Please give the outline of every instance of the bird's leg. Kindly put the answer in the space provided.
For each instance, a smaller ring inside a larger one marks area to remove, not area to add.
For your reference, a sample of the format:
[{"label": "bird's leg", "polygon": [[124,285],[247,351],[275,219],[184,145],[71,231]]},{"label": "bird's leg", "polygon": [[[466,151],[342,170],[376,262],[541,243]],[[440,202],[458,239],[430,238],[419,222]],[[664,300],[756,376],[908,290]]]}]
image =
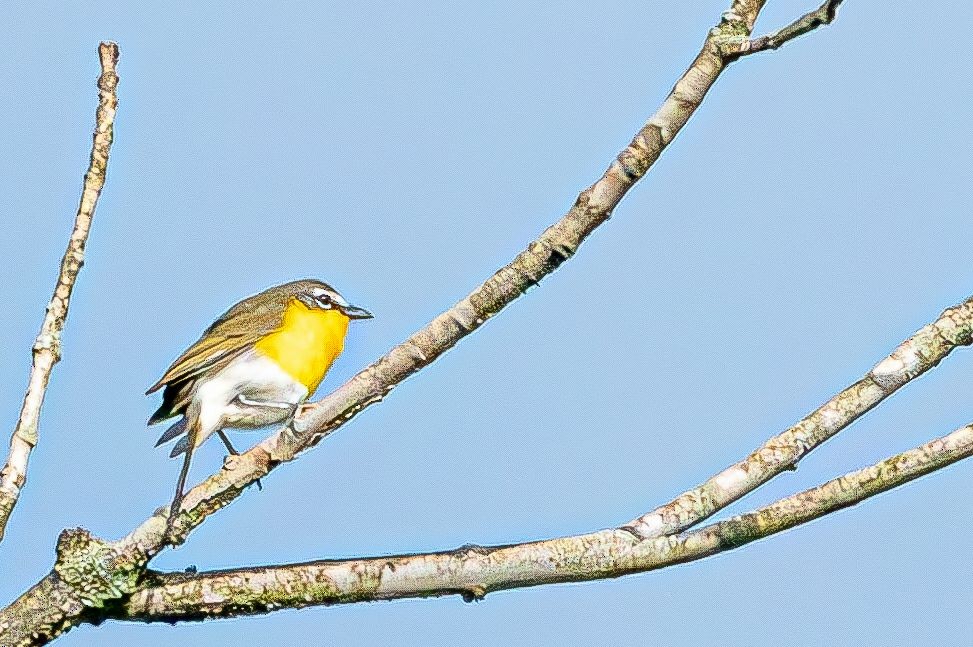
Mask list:
[{"label": "bird's leg", "polygon": [[175,495],[169,509],[164,538],[166,543],[170,543],[174,548],[176,544],[172,537],[173,525],[179,514],[184,494],[184,489],[187,478],[193,451],[193,442],[194,438],[190,435],[190,442],[186,452],[177,484]]},{"label": "bird's leg", "polygon": [[[290,427],[296,416],[302,414],[306,408],[313,406],[305,403],[303,399],[297,402],[276,401],[264,400],[254,400],[249,398],[242,394],[238,394],[235,398],[240,405],[257,408],[264,408],[277,409],[287,411],[287,417],[282,421],[285,427]],[[277,420],[273,424],[281,421]]]},{"label": "bird's leg", "polygon": [[169,508],[164,537],[164,541],[175,547],[177,544],[173,536],[174,524],[179,515],[184,495],[185,484],[187,479],[192,457],[200,430],[200,423],[197,411],[188,413],[187,417],[190,421],[187,425],[186,439],[187,443],[184,460],[179,477],[174,498]]},{"label": "bird's leg", "polygon": [[[217,431],[220,438],[224,444],[228,452],[232,456],[238,456],[239,452],[235,449],[228,437],[222,430]],[[257,484],[258,489],[262,491],[262,484],[260,479],[257,479],[255,483]]]},{"label": "bird's leg", "polygon": [[285,402],[280,402],[265,400],[252,400],[241,394],[237,395],[237,399],[242,405],[257,407],[267,407],[288,410],[294,409],[295,405],[293,403]]},{"label": "bird's leg", "polygon": [[293,421],[295,417],[302,415],[309,409],[313,409],[316,405],[312,403],[303,402],[296,405],[294,412],[292,414],[289,422]]},{"label": "bird's leg", "polygon": [[303,401],[289,405],[290,412],[284,423],[284,428],[289,428],[293,431],[292,425],[296,417],[303,414],[306,409],[313,406]]},{"label": "bird's leg", "polygon": [[224,444],[227,450],[230,455],[239,455],[239,453],[233,446],[227,435],[221,430],[217,431],[220,438]]}]

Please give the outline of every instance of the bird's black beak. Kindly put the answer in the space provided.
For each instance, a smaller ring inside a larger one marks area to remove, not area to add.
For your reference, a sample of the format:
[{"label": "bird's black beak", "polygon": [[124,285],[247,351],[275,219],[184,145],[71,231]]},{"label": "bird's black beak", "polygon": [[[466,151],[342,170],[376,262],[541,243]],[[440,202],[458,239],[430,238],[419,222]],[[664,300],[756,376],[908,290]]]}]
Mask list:
[{"label": "bird's black beak", "polygon": [[368,319],[373,318],[373,315],[368,311],[363,308],[350,305],[345,306],[340,306],[340,311],[350,319]]}]

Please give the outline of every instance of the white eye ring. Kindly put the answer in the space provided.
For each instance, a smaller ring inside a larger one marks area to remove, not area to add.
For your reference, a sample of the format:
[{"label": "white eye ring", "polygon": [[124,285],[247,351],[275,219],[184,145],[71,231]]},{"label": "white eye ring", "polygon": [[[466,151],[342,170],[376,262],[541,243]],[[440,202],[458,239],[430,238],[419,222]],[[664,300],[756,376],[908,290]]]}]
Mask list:
[{"label": "white eye ring", "polygon": [[336,292],[326,290],[322,288],[316,288],[312,290],[313,296],[322,308],[328,309],[332,307],[332,304],[336,304],[340,307],[349,307],[348,302]]}]

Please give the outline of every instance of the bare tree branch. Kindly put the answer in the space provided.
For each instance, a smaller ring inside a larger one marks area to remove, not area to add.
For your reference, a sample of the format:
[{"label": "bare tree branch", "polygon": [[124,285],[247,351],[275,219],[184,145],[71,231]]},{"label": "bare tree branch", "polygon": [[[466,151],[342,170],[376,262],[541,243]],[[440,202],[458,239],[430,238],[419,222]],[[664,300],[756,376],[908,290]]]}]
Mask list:
[{"label": "bare tree branch", "polygon": [[113,43],[101,43],[99,47],[101,74],[98,80],[99,98],[89,167],[84,180],[83,189],[72,232],[60,268],[60,272],[39,333],[33,345],[33,359],[28,386],[19,417],[12,435],[6,466],[0,472],[0,540],[2,540],[7,523],[26,481],[29,456],[38,441],[38,422],[52,368],[61,358],[61,336],[65,323],[74,284],[84,262],[84,251],[98,199],[104,185],[109,154],[113,138],[113,126],[117,102],[116,90],[118,79],[115,69],[118,56],[118,47]]},{"label": "bare tree branch", "polygon": [[126,620],[170,622],[255,615],[283,609],[357,602],[460,594],[468,601],[483,598],[488,592],[545,584],[610,578],[696,560],[753,542],[862,501],[973,454],[973,426],[966,426],[944,437],[751,512],[679,535],[641,539],[621,528],[576,536],[497,547],[464,546],[458,550],[426,554],[323,561],[292,565],[251,568],[200,573],[147,573],[142,588],[123,604],[106,610],[104,617]]},{"label": "bare tree branch", "polygon": [[836,17],[838,8],[843,0],[826,0],[819,8],[804,15],[778,31],[755,38],[737,37],[724,41],[724,54],[728,60],[734,60],[741,57],[768,50],[775,50],[786,43],[812,31],[822,26],[831,24]]},{"label": "bare tree branch", "polygon": [[923,327],[900,345],[861,379],[841,392],[803,419],[780,434],[770,439],[749,456],[655,510],[624,526],[643,537],[667,535],[679,532],[700,522],[765,483],[778,474],[795,466],[798,461],[822,443],[835,435],[907,383],[934,367],[955,348],[973,343],[973,296],[963,302],[944,311],[936,321]]}]

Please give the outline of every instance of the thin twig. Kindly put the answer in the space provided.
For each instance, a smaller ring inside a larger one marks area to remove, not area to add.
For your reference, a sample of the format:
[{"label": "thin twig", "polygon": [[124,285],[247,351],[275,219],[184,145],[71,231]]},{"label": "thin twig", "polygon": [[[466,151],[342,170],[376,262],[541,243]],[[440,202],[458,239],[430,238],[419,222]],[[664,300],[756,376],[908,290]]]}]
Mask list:
[{"label": "thin twig", "polygon": [[826,0],[820,7],[813,11],[807,13],[783,28],[770,34],[750,39],[746,38],[733,41],[727,41],[724,53],[728,59],[733,60],[741,57],[768,50],[775,50],[786,43],[812,31],[822,26],[831,24],[836,17],[838,8],[843,0]]},{"label": "thin twig", "polygon": [[465,546],[455,551],[250,568],[199,573],[147,573],[142,587],[123,604],[107,612],[107,617],[120,620],[173,622],[256,615],[278,610],[333,604],[461,594],[468,601],[482,598],[491,591],[555,583],[594,580],[653,570],[731,550],[852,505],[973,455],[973,426],[966,426],[948,435],[748,513],[683,534],[641,540],[619,528],[582,535],[499,547]]},{"label": "thin twig", "polygon": [[83,189],[72,232],[61,263],[59,275],[39,333],[33,345],[33,359],[28,386],[18,421],[13,432],[6,466],[0,472],[0,540],[2,540],[8,520],[26,482],[29,457],[38,440],[38,422],[52,369],[61,358],[61,336],[66,320],[73,287],[84,261],[84,251],[98,199],[104,185],[110,149],[113,139],[113,127],[117,103],[116,89],[118,81],[116,69],[119,48],[113,43],[102,43],[99,47],[101,73],[98,80],[99,98],[89,167],[84,180]]}]

